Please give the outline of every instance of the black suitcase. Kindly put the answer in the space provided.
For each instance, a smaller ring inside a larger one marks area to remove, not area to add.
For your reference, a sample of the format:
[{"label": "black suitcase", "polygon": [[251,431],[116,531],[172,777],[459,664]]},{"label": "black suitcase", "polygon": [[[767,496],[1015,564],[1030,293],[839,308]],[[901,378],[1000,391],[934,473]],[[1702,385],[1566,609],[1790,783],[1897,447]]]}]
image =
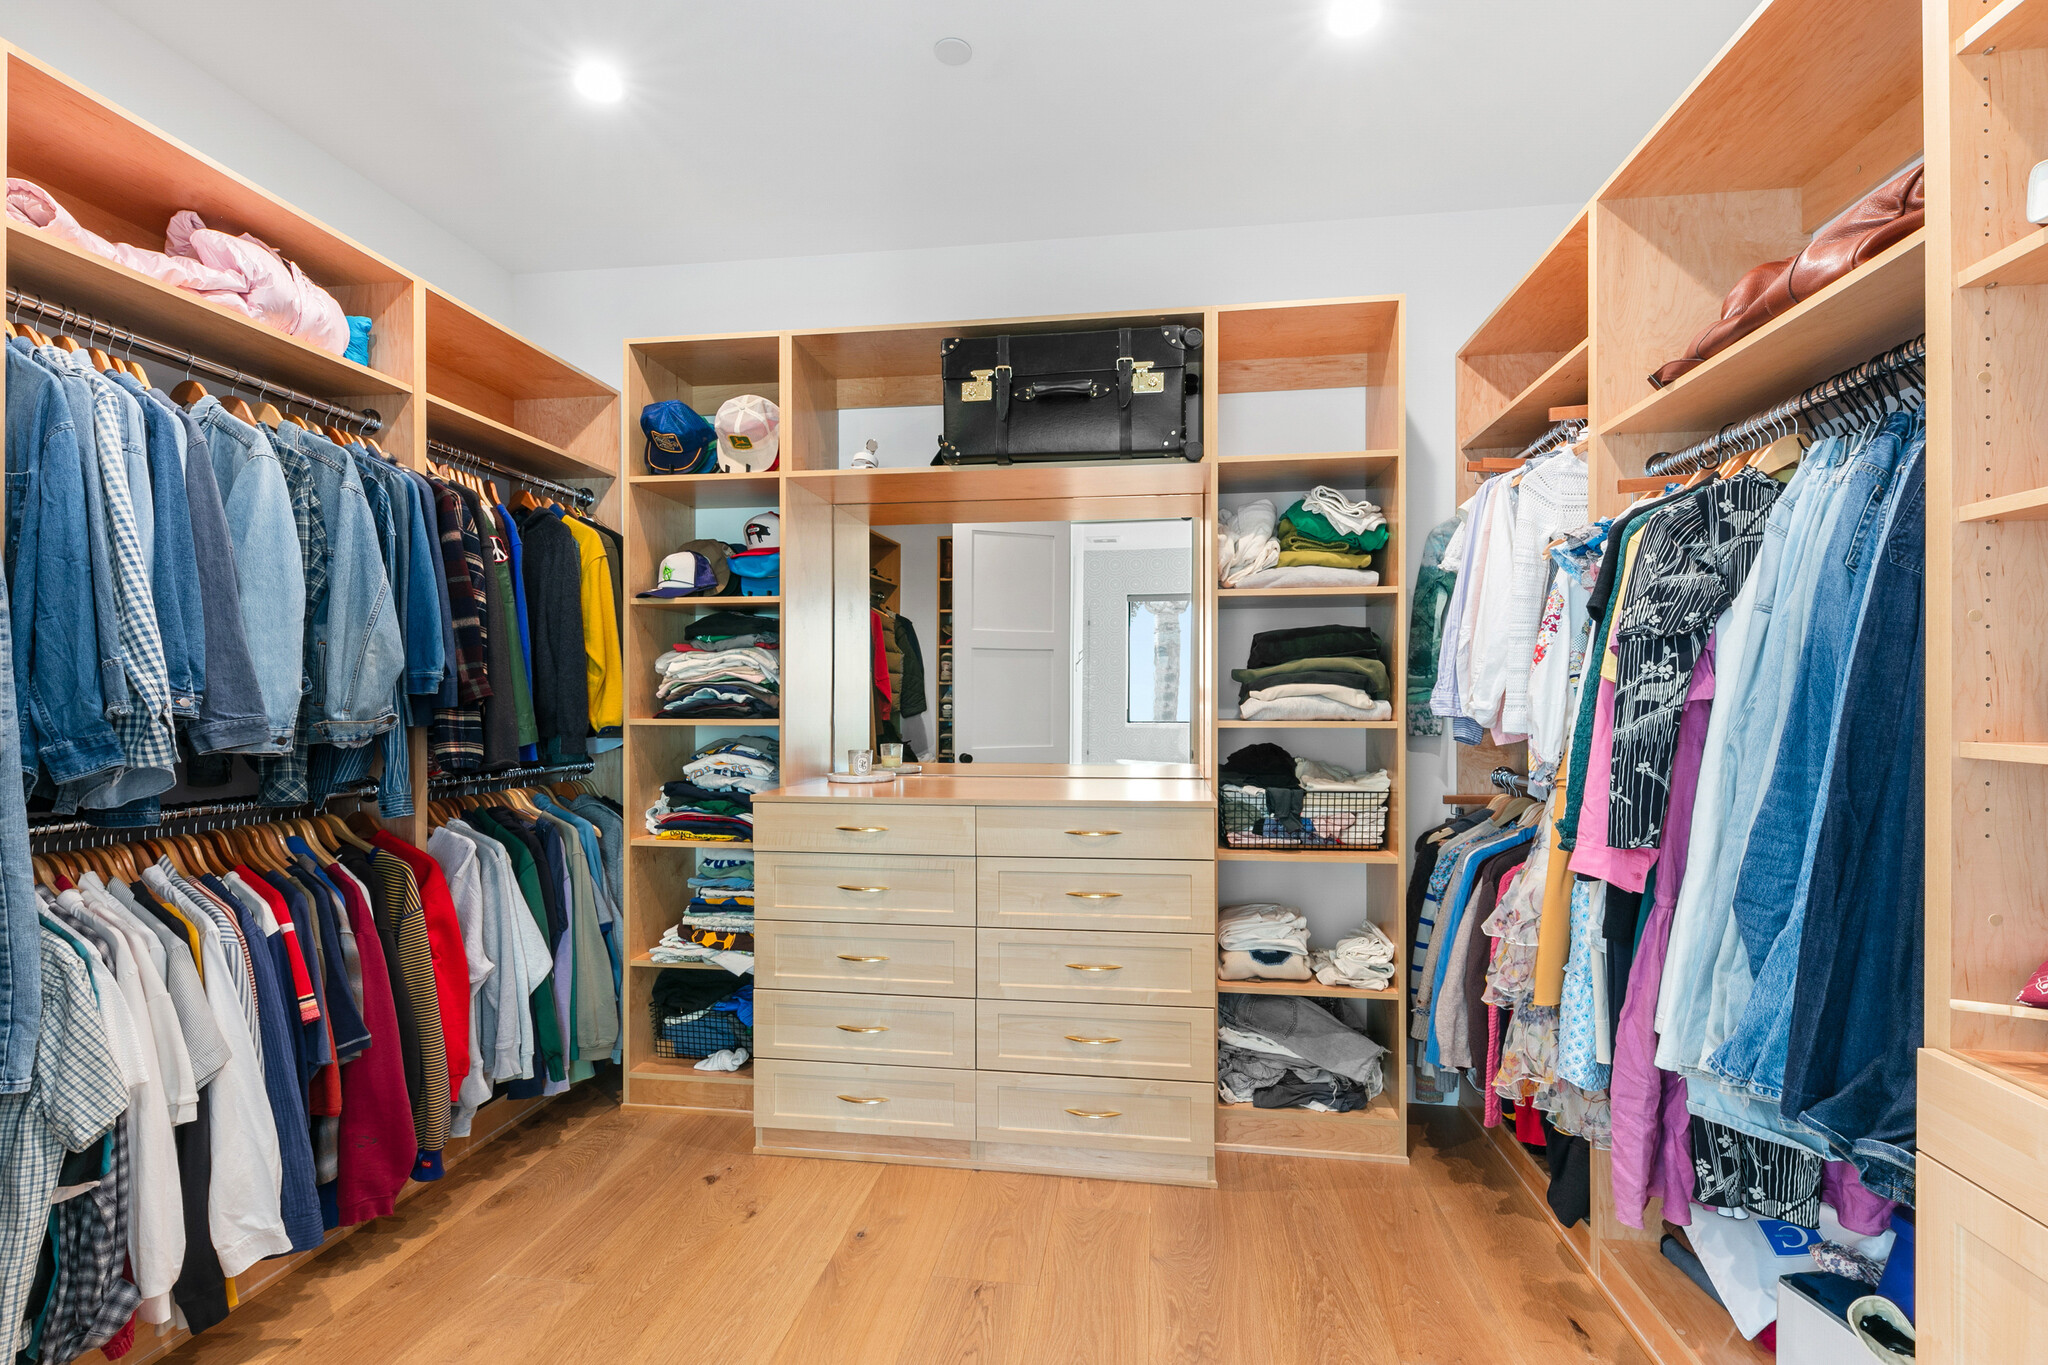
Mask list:
[{"label": "black suitcase", "polygon": [[1080,333],[1007,335],[943,340],[944,434],[936,463],[1011,463],[1015,461],[1176,457],[1198,462],[1202,456],[1200,425],[1201,329],[1174,324]]}]

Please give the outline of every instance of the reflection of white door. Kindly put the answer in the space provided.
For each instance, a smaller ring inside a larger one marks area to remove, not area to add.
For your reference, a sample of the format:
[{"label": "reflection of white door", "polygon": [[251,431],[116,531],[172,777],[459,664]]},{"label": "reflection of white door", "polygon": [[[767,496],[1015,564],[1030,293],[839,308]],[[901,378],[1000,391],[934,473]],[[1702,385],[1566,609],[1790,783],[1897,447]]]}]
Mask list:
[{"label": "reflection of white door", "polygon": [[982,763],[1068,763],[1070,658],[1069,527],[1066,523],[992,523],[954,525],[954,688],[956,752]]}]

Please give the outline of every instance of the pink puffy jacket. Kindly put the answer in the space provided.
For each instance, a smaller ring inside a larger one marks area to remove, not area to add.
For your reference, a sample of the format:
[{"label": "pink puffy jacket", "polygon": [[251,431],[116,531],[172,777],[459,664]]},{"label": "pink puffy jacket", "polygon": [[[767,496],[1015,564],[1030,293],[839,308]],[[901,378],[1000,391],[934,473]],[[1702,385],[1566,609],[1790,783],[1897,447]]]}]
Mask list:
[{"label": "pink puffy jacket", "polygon": [[110,242],[83,227],[52,195],[32,182],[10,177],[7,181],[7,216],[160,280],[185,289],[337,355],[346,352],[350,332],[344,312],[334,297],[307,278],[299,269],[253,236],[232,237],[207,227],[194,211],[181,211],[172,218],[167,233],[168,254]]}]

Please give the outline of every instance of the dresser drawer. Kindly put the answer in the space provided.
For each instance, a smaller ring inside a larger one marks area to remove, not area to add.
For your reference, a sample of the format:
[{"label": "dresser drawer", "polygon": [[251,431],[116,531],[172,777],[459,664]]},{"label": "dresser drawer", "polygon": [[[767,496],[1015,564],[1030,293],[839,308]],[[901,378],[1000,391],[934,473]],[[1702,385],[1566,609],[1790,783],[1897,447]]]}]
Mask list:
[{"label": "dresser drawer", "polygon": [[1213,1007],[1215,1002],[1215,948],[1212,936],[1143,933],[982,929],[978,931],[977,968],[982,998]]},{"label": "dresser drawer", "polygon": [[977,1066],[982,1069],[1076,1076],[1125,1077],[1161,1080],[1206,1082],[1215,1075],[1216,1017],[1214,1010],[1134,1005],[1063,1004],[983,1000],[978,1003]]},{"label": "dresser drawer", "polygon": [[1175,808],[1056,806],[980,807],[975,840],[981,856],[1187,859],[1213,861],[1217,838],[1214,810],[1203,808]]},{"label": "dresser drawer", "polygon": [[975,860],[970,858],[763,852],[756,855],[756,918],[859,923],[926,924],[971,927],[975,922]]},{"label": "dresser drawer", "polygon": [[885,800],[850,800],[842,802],[761,802],[755,808],[754,839],[757,849],[811,853],[915,854],[970,857],[976,853],[976,809],[970,806],[904,805]]},{"label": "dresser drawer", "polygon": [[975,1072],[894,1066],[759,1059],[754,1067],[754,1111],[756,1128],[861,1133],[971,1141],[975,1134]]},{"label": "dresser drawer", "polygon": [[2048,1223],[2048,1125],[2038,1093],[1961,1058],[1925,1048],[1918,1055],[1918,1149],[2038,1222]]},{"label": "dresser drawer", "polygon": [[867,1063],[973,1069],[976,1055],[976,1011],[973,999],[834,993],[762,989],[755,993],[755,1055],[766,1059]]},{"label": "dresser drawer", "polygon": [[1028,859],[984,857],[978,860],[977,889],[979,924],[990,927],[1196,933],[1213,934],[1217,914],[1215,864],[1206,862],[1114,862],[1104,859]]},{"label": "dresser drawer", "polygon": [[976,1079],[977,1134],[982,1141],[1107,1149],[1204,1157],[1213,1153],[1216,1094],[1213,1084],[995,1073],[979,1073]]},{"label": "dresser drawer", "polygon": [[975,996],[975,930],[932,926],[852,925],[764,920],[756,925],[756,982],[760,988],[971,997]]}]

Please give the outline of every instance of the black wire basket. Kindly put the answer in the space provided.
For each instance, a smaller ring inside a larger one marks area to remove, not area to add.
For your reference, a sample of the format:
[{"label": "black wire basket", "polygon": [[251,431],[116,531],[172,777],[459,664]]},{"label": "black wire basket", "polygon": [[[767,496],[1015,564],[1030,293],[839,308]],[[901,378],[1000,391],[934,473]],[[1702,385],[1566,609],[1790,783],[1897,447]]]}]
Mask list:
[{"label": "black wire basket", "polygon": [[1328,850],[1375,851],[1386,848],[1391,792],[1249,788],[1225,785],[1219,804],[1219,835],[1223,847],[1293,851]]},{"label": "black wire basket", "polygon": [[741,1047],[752,1050],[753,1032],[733,1011],[713,1008],[691,1018],[663,1019],[659,1005],[652,1005],[651,1010],[653,1017],[654,1052],[657,1057],[669,1059],[701,1059],[730,1048]]}]

